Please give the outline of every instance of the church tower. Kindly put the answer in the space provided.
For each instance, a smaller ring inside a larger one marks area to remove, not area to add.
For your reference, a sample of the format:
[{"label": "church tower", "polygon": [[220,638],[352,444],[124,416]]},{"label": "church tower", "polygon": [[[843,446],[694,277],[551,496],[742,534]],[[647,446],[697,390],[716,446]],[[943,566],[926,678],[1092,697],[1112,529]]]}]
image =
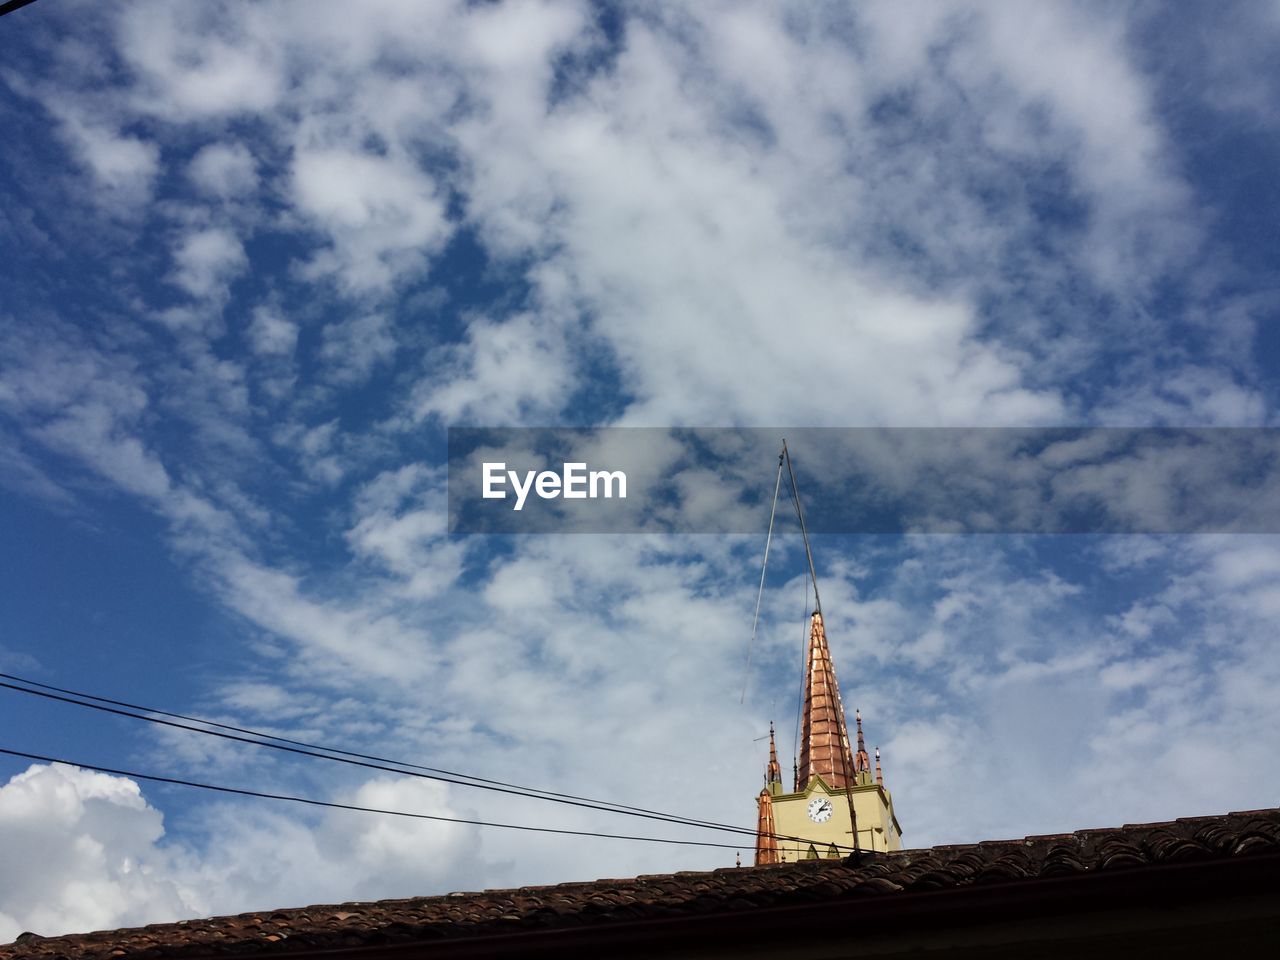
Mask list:
[{"label": "church tower", "polygon": [[770,730],[770,754],[765,785],[758,797],[758,829],[755,864],[847,856],[853,847],[853,823],[856,817],[858,848],[865,851],[889,851],[901,849],[901,829],[894,814],[891,793],[884,787],[878,747],[874,773],[865,746],[860,713],[856,713],[856,753],[852,749],[821,613],[815,612],[811,619],[799,753],[791,792],[785,789],[777,759],[773,726]]}]

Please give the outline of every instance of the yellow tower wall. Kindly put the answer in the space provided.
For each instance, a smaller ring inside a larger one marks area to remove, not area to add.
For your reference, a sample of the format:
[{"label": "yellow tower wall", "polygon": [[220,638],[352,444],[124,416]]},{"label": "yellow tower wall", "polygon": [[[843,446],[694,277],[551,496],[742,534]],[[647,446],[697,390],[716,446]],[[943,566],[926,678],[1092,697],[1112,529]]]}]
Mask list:
[{"label": "yellow tower wall", "polygon": [[[772,800],[776,834],[780,837],[792,836],[803,838],[803,842],[779,839],[778,846],[782,859],[789,863],[813,856],[809,848],[811,843],[819,859],[831,856],[830,845],[836,844],[840,856],[848,855],[853,845],[848,801],[845,791],[830,789],[820,776],[815,776],[801,793],[774,794]],[[860,849],[878,851],[901,850],[901,831],[893,812],[892,799],[888,791],[863,776],[859,778],[868,781],[850,788],[857,819]],[[831,818],[823,823],[816,823],[807,815],[808,806],[815,797],[828,797],[833,807]]]}]

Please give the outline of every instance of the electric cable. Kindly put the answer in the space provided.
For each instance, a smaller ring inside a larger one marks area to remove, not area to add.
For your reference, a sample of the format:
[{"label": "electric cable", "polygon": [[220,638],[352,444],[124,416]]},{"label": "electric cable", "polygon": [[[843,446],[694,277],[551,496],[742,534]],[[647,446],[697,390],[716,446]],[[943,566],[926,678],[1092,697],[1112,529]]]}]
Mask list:
[{"label": "electric cable", "polygon": [[[403,767],[515,790],[572,800],[578,800],[648,813],[658,812],[564,793],[554,792],[498,780],[485,778],[440,768],[421,765],[292,739],[251,729],[70,689],[60,687],[1,672],[0,678],[49,691],[96,702],[190,722],[302,748]],[[0,682],[0,687],[15,688]]]},{"label": "electric cable", "polygon": [[0,747],[1,754],[43,762],[64,764],[98,772],[158,783],[188,787],[235,795],[291,802],[321,807],[467,825],[596,838],[652,842],[679,845],[740,849],[743,845],[632,835],[628,835],[471,819],[363,806],[285,794],[279,794],[149,774],[58,758]]},{"label": "electric cable", "polygon": [[6,0],[8,1],[0,4],[0,17],[10,14],[23,7],[35,2],[35,0]]},{"label": "electric cable", "polygon": [[748,646],[740,704],[744,702],[749,681],[752,650],[756,638],[762,599],[764,591],[768,561],[775,519],[783,465],[783,456],[780,452],[778,460],[774,491],[763,559],[762,570],[753,620],[752,630]]},{"label": "electric cable", "polygon": [[[468,825],[603,839],[612,839],[741,850],[743,845],[635,835],[629,835],[471,819],[370,807],[285,794],[280,794],[150,774],[0,747],[0,754],[41,762],[65,765],[128,778],[164,784],[181,786],[240,796],[291,802],[320,807]],[[773,835],[778,839],[806,841],[802,838]],[[845,849],[844,845],[834,844],[838,850]]]},{"label": "electric cable", "polygon": [[[561,796],[553,797],[529,792],[523,789],[472,782],[452,777],[406,769],[380,762],[372,762],[320,752],[221,731],[204,729],[175,721],[151,717],[98,703],[90,703],[42,690],[28,689],[6,682],[0,682],[0,687],[55,701],[201,734],[319,759],[478,789],[606,811],[688,825],[696,825],[713,829],[746,832],[745,828],[696,820],[656,812],[644,812],[612,806],[603,801],[571,800]],[[269,736],[250,731],[255,736]]]},{"label": "electric cable", "polygon": [[[757,831],[739,826],[697,819],[589,799],[569,799],[569,795],[552,795],[548,792],[528,792],[522,788],[499,786],[492,783],[475,783],[444,776],[391,766],[398,761],[372,762],[320,752],[216,730],[208,730],[169,720],[147,716],[101,703],[86,702],[45,690],[25,688],[12,683],[0,682],[0,687],[55,701],[196,733],[273,749],[299,755],[456,785],[618,814],[752,837],[757,836]],[[234,728],[263,738],[272,736],[243,728]],[[0,673],[0,677],[28,682],[8,673]],[[804,838],[778,835],[778,839],[798,841]],[[195,723],[214,723],[191,717],[187,717]],[[137,706],[141,711],[149,708]]]}]

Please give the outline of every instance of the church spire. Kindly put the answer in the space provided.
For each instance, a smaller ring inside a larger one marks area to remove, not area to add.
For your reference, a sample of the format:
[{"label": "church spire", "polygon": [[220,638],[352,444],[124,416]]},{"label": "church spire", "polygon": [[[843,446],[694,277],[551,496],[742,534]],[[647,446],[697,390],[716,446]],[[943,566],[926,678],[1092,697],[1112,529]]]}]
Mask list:
[{"label": "church spire", "polygon": [[794,791],[784,789],[777,757],[775,727],[770,723],[770,747],[764,787],[758,793],[756,865],[793,862],[854,850],[883,852],[902,849],[901,828],[894,813],[892,796],[884,784],[878,747],[875,751],[874,767],[868,753],[859,712],[855,712],[855,730],[848,729],[821,614],[814,611],[810,624],[801,721],[802,731],[795,771]]},{"label": "church spire", "polygon": [[856,781],[847,728],[821,614],[815,610],[812,616],[807,662],[797,790],[804,790],[812,776],[819,775],[831,789],[842,789],[853,785]]},{"label": "church spire", "polygon": [[782,776],[781,769],[777,758],[774,725],[771,720],[769,734],[770,742],[769,759],[766,771],[766,783],[770,785],[777,783],[781,789]]}]

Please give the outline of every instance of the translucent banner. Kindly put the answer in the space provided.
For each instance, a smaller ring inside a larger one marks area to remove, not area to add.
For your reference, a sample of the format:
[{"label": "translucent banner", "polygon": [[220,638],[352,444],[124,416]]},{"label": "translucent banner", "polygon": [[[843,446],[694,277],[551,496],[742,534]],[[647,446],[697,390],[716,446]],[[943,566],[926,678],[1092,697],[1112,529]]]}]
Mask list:
[{"label": "translucent banner", "polygon": [[[810,533],[1147,533],[1280,532],[1280,429],[1250,428],[450,428],[448,438],[449,530],[453,533],[762,533],[767,525],[780,449],[787,440]],[[780,511],[793,512],[785,474]]]}]

